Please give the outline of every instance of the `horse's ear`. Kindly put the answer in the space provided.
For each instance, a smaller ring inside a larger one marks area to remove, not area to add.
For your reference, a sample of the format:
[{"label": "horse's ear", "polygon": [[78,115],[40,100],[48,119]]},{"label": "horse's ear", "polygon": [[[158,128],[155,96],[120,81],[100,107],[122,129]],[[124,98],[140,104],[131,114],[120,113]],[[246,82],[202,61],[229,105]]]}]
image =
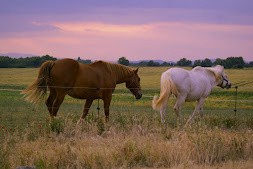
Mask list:
[{"label": "horse's ear", "polygon": [[136,73],[137,75],[139,68],[139,67],[133,71]]}]

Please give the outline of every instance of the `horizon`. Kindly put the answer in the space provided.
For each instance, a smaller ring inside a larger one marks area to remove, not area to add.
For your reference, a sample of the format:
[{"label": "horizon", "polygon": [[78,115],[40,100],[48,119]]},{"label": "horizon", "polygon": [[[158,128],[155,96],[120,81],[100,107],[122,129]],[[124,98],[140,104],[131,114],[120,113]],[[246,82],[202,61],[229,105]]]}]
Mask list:
[{"label": "horizon", "polygon": [[[126,57],[125,58],[130,61],[129,62],[133,64],[142,62],[146,62],[150,61],[159,62],[157,63],[162,64],[164,62],[171,63],[175,63],[184,58],[180,58],[177,60],[172,60],[154,59],[149,59],[147,58],[145,59],[131,60]],[[8,53],[5,55],[0,53],[0,57],[3,56],[9,57],[12,58],[17,58],[17,59],[21,58],[40,57],[48,55],[49,54],[41,55],[43,56],[38,56],[30,54],[25,54],[20,55],[19,53],[9,53],[9,56]],[[94,62],[99,60],[100,59],[95,59],[83,58],[82,56],[78,56],[80,57],[73,58],[70,59],[78,60],[78,58],[80,58],[82,60],[91,60],[91,62]],[[209,58],[194,59],[190,59],[186,58],[185,59],[189,60],[193,63],[198,60],[202,61]],[[117,63],[120,57],[115,60],[104,60],[102,61],[106,61],[114,63]],[[248,63],[253,62],[253,57],[252,60],[245,60],[245,58],[241,56],[237,56],[240,57],[242,57],[245,63]],[[210,59],[213,64],[217,59],[221,59],[223,58],[214,58]],[[63,59],[65,58],[60,58],[49,55],[50,56],[57,59]],[[224,60],[231,57],[226,57],[228,58],[224,58],[222,59]],[[235,56],[230,56],[233,57]],[[122,57],[124,57],[123,55]]]},{"label": "horizon", "polygon": [[253,36],[253,1],[249,0],[240,1],[238,0],[216,0],[212,1],[190,0],[149,0],[151,1],[139,0],[120,1],[114,0],[103,1],[83,0],[75,0],[71,2],[66,0],[62,0],[35,2],[31,0],[21,1],[20,0],[12,1],[2,0],[1,5],[3,7],[0,13],[0,53],[11,53],[28,54],[37,56],[41,56],[46,54],[59,58],[75,58],[80,57],[92,60],[101,60],[112,61],[124,56],[129,60],[165,60],[172,61],[184,58],[191,60],[198,60],[204,58],[214,59],[219,58],[224,59],[230,57],[243,57],[245,61],[249,61],[253,60],[252,52]]}]

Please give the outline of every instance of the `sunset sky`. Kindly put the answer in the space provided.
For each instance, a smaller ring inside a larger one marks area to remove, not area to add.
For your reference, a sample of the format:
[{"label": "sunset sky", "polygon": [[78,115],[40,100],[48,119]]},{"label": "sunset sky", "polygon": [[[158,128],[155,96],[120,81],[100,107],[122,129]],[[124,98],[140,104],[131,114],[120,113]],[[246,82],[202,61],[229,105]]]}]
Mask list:
[{"label": "sunset sky", "polygon": [[243,56],[245,60],[253,60],[253,0],[98,0],[45,0],[41,1],[31,0],[0,0],[0,54],[16,53],[37,55],[41,56],[47,54],[59,58],[75,58],[80,57],[83,59],[117,61],[120,57],[124,56],[131,61],[147,59],[154,60],[158,59],[168,61],[176,61],[184,57],[191,60],[206,58],[226,58],[232,56]]}]

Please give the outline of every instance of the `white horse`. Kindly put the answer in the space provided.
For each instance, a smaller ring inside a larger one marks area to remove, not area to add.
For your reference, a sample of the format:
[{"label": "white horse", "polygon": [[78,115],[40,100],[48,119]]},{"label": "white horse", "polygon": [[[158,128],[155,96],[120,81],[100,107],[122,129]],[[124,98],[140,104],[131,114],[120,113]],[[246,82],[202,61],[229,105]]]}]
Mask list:
[{"label": "white horse", "polygon": [[172,68],[162,73],[161,78],[161,82],[160,97],[154,96],[152,103],[153,110],[160,110],[161,122],[164,123],[165,121],[164,117],[170,95],[172,94],[176,96],[176,102],[174,106],[174,110],[177,116],[178,123],[180,120],[180,113],[182,105],[185,101],[189,102],[194,101],[198,101],[192,114],[187,121],[186,126],[191,121],[198,111],[202,117],[203,115],[203,105],[205,100],[210,94],[212,90],[216,85],[222,88],[227,88],[227,89],[231,87],[231,83],[228,79],[227,75],[224,72],[224,67],[219,65],[218,65],[214,67],[202,67],[198,66],[189,71],[181,68]]}]

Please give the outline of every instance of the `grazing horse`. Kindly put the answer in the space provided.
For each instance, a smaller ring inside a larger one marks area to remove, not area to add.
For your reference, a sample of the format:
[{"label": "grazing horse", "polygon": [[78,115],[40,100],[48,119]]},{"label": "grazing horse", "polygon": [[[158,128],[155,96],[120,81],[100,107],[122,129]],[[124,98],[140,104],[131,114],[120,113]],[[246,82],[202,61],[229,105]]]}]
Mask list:
[{"label": "grazing horse", "polygon": [[191,121],[198,111],[202,117],[203,115],[203,105],[205,100],[210,94],[212,89],[216,86],[223,88],[230,88],[231,84],[227,76],[224,72],[224,67],[219,65],[213,67],[202,67],[198,66],[189,71],[181,68],[172,68],[162,73],[161,78],[161,82],[160,97],[154,96],[152,103],[153,110],[160,110],[161,122],[164,123],[165,121],[164,116],[167,106],[169,97],[172,94],[176,96],[176,102],[174,106],[174,110],[177,116],[178,123],[180,121],[180,113],[182,105],[185,101],[189,102],[193,101],[197,101],[195,109],[189,119],[187,120],[186,125]]},{"label": "grazing horse", "polygon": [[117,64],[110,63],[101,61],[97,61],[91,64],[83,64],[71,59],[61,59],[63,60],[52,61],[48,61],[42,64],[39,70],[38,78],[28,87],[22,92],[25,96],[26,100],[36,104],[41,98],[46,95],[47,89],[49,89],[50,93],[46,101],[47,108],[52,118],[56,116],[60,106],[63,101],[65,96],[68,95],[74,98],[81,99],[87,99],[80,120],[83,120],[86,116],[92,103],[96,99],[102,99],[104,103],[104,111],[107,122],[109,119],[109,108],[111,101],[113,92],[117,84],[123,83],[125,82],[127,88],[134,94],[136,99],[140,99],[142,97],[142,93],[140,85],[140,79],[137,73],[139,68],[135,69],[135,70],[129,67]]}]

